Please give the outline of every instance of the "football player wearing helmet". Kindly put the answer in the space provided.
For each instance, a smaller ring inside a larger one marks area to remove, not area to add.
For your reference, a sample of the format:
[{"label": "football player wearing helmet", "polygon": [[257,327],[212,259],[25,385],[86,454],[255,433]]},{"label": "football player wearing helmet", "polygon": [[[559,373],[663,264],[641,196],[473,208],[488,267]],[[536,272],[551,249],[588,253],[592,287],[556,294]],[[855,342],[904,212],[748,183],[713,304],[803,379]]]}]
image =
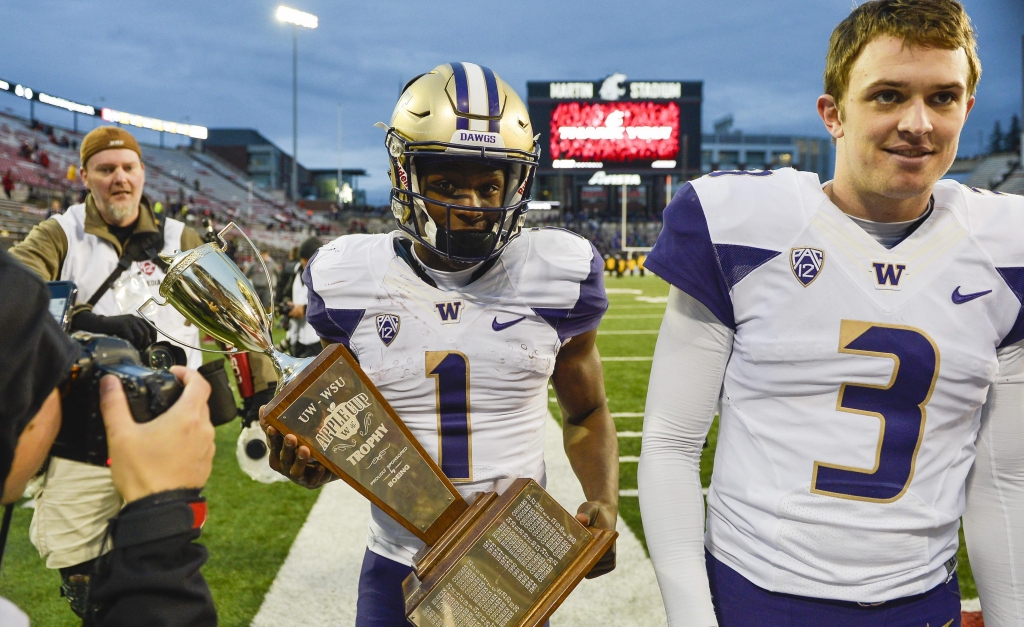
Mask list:
[{"label": "football player wearing helmet", "polygon": [[[1020,429],[1024,398],[1024,199],[940,180],[953,161],[981,72],[970,18],[956,0],[874,0],[857,6],[832,34],[818,111],[836,144],[835,179],[822,185],[814,174],[783,170],[716,172],[685,185],[665,210],[663,231],[644,266],[673,284],[652,364],[638,481],[646,538],[672,626],[953,626],[961,623],[956,557],[961,516],[986,625],[1024,625],[1024,429]],[[719,401],[721,409],[713,478],[707,494],[706,527],[698,472],[701,450]]]},{"label": "football player wearing helmet", "polygon": [[[344,343],[416,437],[465,496],[502,487],[507,480],[526,476],[544,482],[543,435],[548,418],[548,383],[552,383],[562,411],[565,451],[588,499],[578,510],[579,521],[613,530],[617,521],[618,459],[616,431],[606,401],[595,331],[607,307],[601,257],[587,240],[562,229],[524,229],[523,224],[539,153],[527,111],[519,96],[488,68],[470,63],[450,63],[413,79],[404,89],[385,134],[392,179],[391,205],[400,230],[389,234],[343,236],[319,250],[303,274],[310,293],[307,318],[324,342]],[[402,584],[422,543],[374,506],[360,581],[357,626],[406,626]],[[309,464],[309,449],[267,427],[274,468],[301,485],[314,488],[334,478],[319,465]],[[588,576],[596,576],[614,568],[614,551],[610,551]]]}]

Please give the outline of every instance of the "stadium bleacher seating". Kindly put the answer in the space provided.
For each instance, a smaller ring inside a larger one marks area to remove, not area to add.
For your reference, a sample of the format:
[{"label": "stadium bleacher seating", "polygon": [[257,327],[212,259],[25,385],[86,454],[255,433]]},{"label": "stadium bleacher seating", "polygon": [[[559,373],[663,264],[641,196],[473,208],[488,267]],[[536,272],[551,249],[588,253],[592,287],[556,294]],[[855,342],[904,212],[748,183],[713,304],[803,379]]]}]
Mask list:
[{"label": "stadium bleacher seating", "polygon": [[[214,155],[185,148],[165,148],[143,145],[144,161],[147,167],[146,194],[153,202],[160,201],[167,207],[182,200],[189,208],[190,221],[208,214],[217,226],[233,220],[244,228],[261,246],[280,252],[298,245],[316,226],[295,203],[280,200],[251,183],[246,174]],[[21,239],[32,226],[23,220],[21,207],[31,205],[49,206],[54,199],[63,207],[76,200],[83,187],[77,178],[68,179],[69,168],[79,164],[78,146],[85,135],[66,129],[33,125],[28,120],[0,112],[0,177],[8,172],[17,185],[12,196],[20,202],[0,205],[0,230],[7,230],[6,246]],[[34,160],[22,155],[24,145],[38,151]],[[343,223],[326,222],[327,231],[338,233]],[[49,163],[46,168],[39,163],[42,151],[46,152]],[[44,211],[37,215],[40,220],[46,215]]]},{"label": "stadium bleacher seating", "polygon": [[998,153],[986,156],[975,168],[965,182],[968,186],[992,190],[997,190],[1020,165],[1020,155],[1015,153]]}]

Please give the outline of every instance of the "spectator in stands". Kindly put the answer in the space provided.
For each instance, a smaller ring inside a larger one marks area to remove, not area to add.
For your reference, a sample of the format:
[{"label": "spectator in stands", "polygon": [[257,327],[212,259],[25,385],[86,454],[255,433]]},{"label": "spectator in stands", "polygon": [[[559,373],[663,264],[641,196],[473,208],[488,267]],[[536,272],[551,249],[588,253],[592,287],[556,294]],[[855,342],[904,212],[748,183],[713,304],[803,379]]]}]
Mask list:
[{"label": "spectator in stands", "polygon": [[0,186],[2,188],[7,199],[12,199],[12,192],[15,185],[13,176],[11,171],[9,168],[0,180]]},{"label": "spectator in stands", "polygon": [[38,157],[38,162],[41,167],[48,170],[50,163],[50,159],[47,150],[40,150]]},{"label": "spectator in stands", "polygon": [[[82,141],[80,178],[89,192],[84,203],[69,207],[65,213],[41,222],[9,253],[47,281],[68,280],[77,283],[80,302],[72,309],[71,329],[122,337],[141,350],[153,343],[157,336],[152,327],[115,299],[115,282],[126,273],[148,287],[146,296],[155,291],[167,267],[157,254],[195,248],[204,242],[197,233],[175,220],[157,220],[144,193],[145,173],[140,145],[128,131],[107,125],[91,131]],[[48,467],[33,517],[32,540],[50,568],[61,569],[62,589],[77,614],[82,615],[95,560],[103,553],[107,522],[125,505],[112,482],[110,470],[54,457]],[[195,345],[199,339],[196,327],[188,325],[181,315],[168,306],[155,315],[157,323],[176,338]],[[203,363],[199,351],[187,348],[188,366],[196,369]],[[265,389],[273,377],[256,382]]]}]

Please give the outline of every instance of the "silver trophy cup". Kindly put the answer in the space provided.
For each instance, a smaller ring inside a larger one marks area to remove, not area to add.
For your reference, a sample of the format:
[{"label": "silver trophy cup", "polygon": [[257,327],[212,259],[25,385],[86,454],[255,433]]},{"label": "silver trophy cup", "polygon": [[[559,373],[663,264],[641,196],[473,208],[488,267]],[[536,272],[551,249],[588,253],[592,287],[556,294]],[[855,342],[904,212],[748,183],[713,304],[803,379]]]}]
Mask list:
[{"label": "silver trophy cup", "polygon": [[152,303],[157,306],[170,305],[201,330],[223,343],[229,350],[213,350],[187,344],[172,337],[178,343],[201,351],[225,354],[240,352],[259,352],[267,354],[271,358],[280,378],[278,390],[282,389],[300,373],[314,358],[296,359],[275,349],[272,338],[272,310],[263,307],[250,281],[225,253],[226,243],[222,236],[232,227],[240,232],[255,252],[271,284],[269,273],[258,250],[245,233],[232,222],[223,228],[217,235],[218,243],[207,243],[197,248],[170,255],[159,255],[169,266],[158,292],[165,302],[160,303],[151,297],[135,311],[167,337],[171,337],[157,326],[143,311]]}]

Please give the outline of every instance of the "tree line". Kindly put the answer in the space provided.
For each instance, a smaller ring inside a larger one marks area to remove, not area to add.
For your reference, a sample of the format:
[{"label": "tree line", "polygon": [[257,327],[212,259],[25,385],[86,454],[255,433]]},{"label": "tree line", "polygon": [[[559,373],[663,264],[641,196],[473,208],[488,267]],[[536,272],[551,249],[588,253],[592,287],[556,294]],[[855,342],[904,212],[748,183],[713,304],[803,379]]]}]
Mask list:
[{"label": "tree line", "polygon": [[988,153],[1015,152],[1020,152],[1021,146],[1021,123],[1018,116],[1014,114],[1011,119],[1009,127],[1004,133],[1000,121],[996,120],[993,131],[989,138],[988,148]]}]

